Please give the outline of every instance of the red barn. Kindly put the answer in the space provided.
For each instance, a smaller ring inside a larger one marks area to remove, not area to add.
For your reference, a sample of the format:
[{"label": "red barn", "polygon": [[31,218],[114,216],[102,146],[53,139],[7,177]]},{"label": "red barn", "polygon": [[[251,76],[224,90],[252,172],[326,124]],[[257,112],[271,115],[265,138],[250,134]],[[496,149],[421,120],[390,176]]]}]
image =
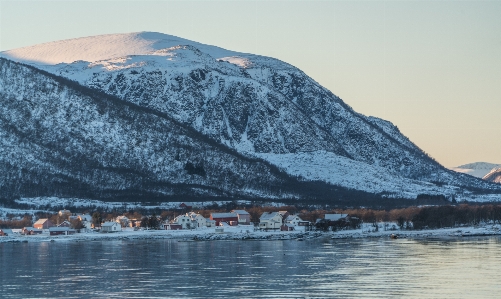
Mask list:
[{"label": "red barn", "polygon": [[186,205],[185,203],[181,203],[179,206],[180,209],[192,209],[192,206]]},{"label": "red barn", "polygon": [[215,225],[218,226],[219,226],[221,222],[225,222],[232,226],[234,226],[238,225],[238,215],[235,213],[212,213],[211,212],[210,219],[215,221]]}]

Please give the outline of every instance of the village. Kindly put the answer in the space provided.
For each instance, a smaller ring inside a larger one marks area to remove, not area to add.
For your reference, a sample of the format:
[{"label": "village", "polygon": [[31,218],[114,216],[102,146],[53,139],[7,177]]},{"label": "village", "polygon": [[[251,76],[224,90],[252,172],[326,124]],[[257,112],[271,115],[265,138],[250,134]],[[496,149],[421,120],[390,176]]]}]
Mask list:
[{"label": "village", "polygon": [[[50,218],[39,218],[30,225],[19,228],[0,228],[0,236],[23,236],[44,235],[49,236],[72,235],[83,233],[117,233],[127,231],[133,231],[137,232],[154,230],[177,231],[197,231],[201,233],[221,234],[235,231],[246,232],[308,232],[318,230],[326,230],[336,227],[355,227],[360,225],[360,220],[356,217],[351,217],[347,214],[325,214],[314,222],[303,220],[298,214],[292,214],[285,210],[264,212],[259,217],[259,222],[251,222],[251,215],[245,209],[237,209],[226,212],[211,212],[208,217],[204,217],[200,211],[196,212],[191,211],[179,214],[172,219],[164,219],[160,216],[152,215],[135,218],[122,215],[103,221],[98,212],[92,215],[84,213],[73,213],[69,210],[63,209]],[[184,211],[193,209],[182,202],[180,206]]]},{"label": "village", "polygon": [[308,209],[292,206],[262,206],[254,205],[226,207],[217,206],[199,207],[179,202],[174,207],[167,209],[148,210],[128,209],[127,212],[117,210],[81,211],[76,214],[65,208],[56,212],[38,212],[34,214],[15,215],[9,214],[0,219],[0,242],[54,241],[58,240],[90,239],[94,240],[115,239],[172,238],[195,240],[254,239],[299,239],[324,236],[334,238],[370,238],[374,237],[409,238],[482,236],[501,234],[501,205],[458,205],[413,207],[389,210],[353,209],[344,210]]}]

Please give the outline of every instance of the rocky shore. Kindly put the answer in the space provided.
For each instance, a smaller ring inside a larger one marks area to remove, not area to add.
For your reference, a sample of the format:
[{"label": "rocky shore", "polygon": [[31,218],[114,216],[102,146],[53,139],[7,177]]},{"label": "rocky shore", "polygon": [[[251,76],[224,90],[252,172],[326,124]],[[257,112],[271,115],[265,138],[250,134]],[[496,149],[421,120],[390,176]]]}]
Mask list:
[{"label": "rocky shore", "polygon": [[153,239],[172,239],[182,242],[226,240],[296,240],[300,241],[323,237],[335,239],[387,238],[435,239],[438,238],[452,238],[482,236],[497,236],[501,235],[501,224],[472,227],[451,228],[422,230],[363,231],[363,229],[328,232],[315,231],[305,232],[292,231],[288,232],[276,231],[252,231],[235,228],[228,229],[221,233],[213,231],[215,229],[169,231],[167,230],[125,230],[120,232],[112,233],[87,232],[64,236],[52,236],[45,234],[25,236],[16,234],[0,237],[0,243],[21,242],[78,242],[101,241],[119,241]]}]

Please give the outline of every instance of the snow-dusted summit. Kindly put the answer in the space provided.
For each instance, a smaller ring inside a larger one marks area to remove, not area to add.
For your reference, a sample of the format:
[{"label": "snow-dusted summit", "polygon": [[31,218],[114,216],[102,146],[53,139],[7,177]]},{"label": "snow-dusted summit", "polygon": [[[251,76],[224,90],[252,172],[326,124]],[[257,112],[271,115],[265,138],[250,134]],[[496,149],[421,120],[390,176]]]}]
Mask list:
[{"label": "snow-dusted summit", "polygon": [[[36,141],[39,127],[53,130],[55,120],[41,112],[53,103],[42,101],[49,93],[60,101],[59,112],[70,120],[72,114],[63,112],[78,103],[86,103],[92,108],[77,110],[80,121],[70,124],[86,134],[82,137],[68,131],[60,137],[70,143],[62,151],[72,152],[75,137],[104,146],[102,155],[90,164],[102,170],[112,165],[123,175],[133,173],[139,164],[146,177],[154,178],[156,184],[184,184],[200,189],[222,188],[210,194],[233,197],[245,194],[249,196],[307,198],[312,195],[333,198],[338,187],[396,198],[415,198],[420,194],[468,197],[473,192],[488,192],[501,190],[500,186],[445,169],[429,157],[388,121],[359,114],[340,99],[295,67],[277,59],[227,50],[160,33],[142,32],[136,33],[95,36],[55,42],[2,52],[0,57],[31,65],[34,69],[4,61],[0,81],[3,105],[19,112],[16,118],[4,110],[5,130],[22,129],[23,122],[34,120],[32,138]],[[123,115],[120,121],[107,117],[124,105],[139,110],[143,126],[150,128],[142,132],[138,126],[134,134],[121,141],[120,134],[125,134],[133,119],[130,115]],[[273,183],[263,188],[257,187],[258,169],[245,173],[257,180],[247,185],[237,179],[239,173],[250,167],[255,159],[264,159],[259,171]],[[114,151],[116,147],[133,152],[142,159],[132,161],[111,159],[106,150]],[[160,124],[144,122],[149,116],[166,118],[176,129],[164,136]],[[219,174],[217,168],[231,159],[227,156],[219,156],[218,152],[234,154],[236,169],[231,162]],[[101,93],[108,95],[113,107],[95,108],[101,97]],[[77,92],[90,93],[92,100],[83,101],[65,96]],[[314,191],[294,188],[299,182],[319,183]],[[148,192],[175,194],[176,187],[167,192],[165,188],[150,188]],[[99,120],[90,117],[86,111],[99,111]],[[103,131],[114,141],[108,145],[101,135]],[[175,150],[161,154],[157,149],[166,147]],[[143,188],[133,184],[123,183],[124,188]],[[78,182],[83,170],[70,177]],[[90,147],[81,152],[69,156],[87,155]],[[58,82],[58,88],[49,88],[54,80]],[[189,141],[185,140],[185,130],[190,130]],[[126,127],[115,128],[117,122]],[[168,165],[178,165],[170,170]],[[276,173],[276,167],[284,173]],[[208,145],[211,149],[203,153]],[[206,176],[192,176],[198,173]]]},{"label": "snow-dusted summit", "polygon": [[484,162],[473,162],[475,163],[471,163],[455,167],[452,167],[451,170],[453,170],[457,172],[468,174],[475,177],[482,178],[490,172],[496,168],[501,167],[501,164],[497,164]]},{"label": "snow-dusted summit", "polygon": [[91,62],[133,55],[146,55],[154,52],[158,50],[169,48],[180,45],[191,45],[196,47],[206,53],[215,57],[224,57],[234,55],[234,52],[215,47],[205,45],[174,36],[152,32],[138,32],[136,33],[113,34],[94,36],[51,42],[2,52],[1,55],[6,58],[27,63],[35,63],[43,65],[52,65],[60,63],[71,63],[77,61],[84,61]]},{"label": "snow-dusted summit", "polygon": [[501,185],[501,167],[497,168],[492,169],[488,174],[486,174],[483,178],[484,180],[496,183],[500,183]]}]

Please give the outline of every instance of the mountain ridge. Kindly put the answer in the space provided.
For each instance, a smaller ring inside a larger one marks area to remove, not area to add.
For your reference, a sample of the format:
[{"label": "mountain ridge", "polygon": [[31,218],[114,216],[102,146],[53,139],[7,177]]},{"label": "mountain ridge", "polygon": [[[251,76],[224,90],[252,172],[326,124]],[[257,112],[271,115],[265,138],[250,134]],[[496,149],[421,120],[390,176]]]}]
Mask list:
[{"label": "mountain ridge", "polygon": [[[135,54],[87,62],[79,60],[69,63],[47,64],[41,65],[32,61],[31,65],[48,73],[75,81],[82,86],[93,89],[139,107],[167,115],[178,123],[195,130],[215,142],[233,150],[244,156],[258,157],[291,176],[298,177],[303,181],[316,180],[344,188],[353,188],[374,194],[383,193],[391,197],[415,198],[420,194],[441,194],[449,197],[459,195],[467,197],[479,190],[498,190],[498,186],[447,170],[428,156],[389,122],[375,117],[368,117],[358,113],[339,98],[295,67],[276,59],[250,54],[239,53],[189,41],[187,45],[176,45],[167,35],[142,32],[123,36],[147,37],[140,45],[149,47],[146,54],[140,46]],[[26,57],[13,50],[0,53],[4,57],[16,57],[20,61],[26,61]],[[318,163],[320,156],[330,167],[318,166],[323,170],[314,176],[310,172]],[[161,41],[156,45],[169,47],[149,51],[156,40]],[[294,166],[289,161],[301,161]],[[349,173],[350,166],[356,170]],[[101,37],[93,37],[94,42]]]}]

